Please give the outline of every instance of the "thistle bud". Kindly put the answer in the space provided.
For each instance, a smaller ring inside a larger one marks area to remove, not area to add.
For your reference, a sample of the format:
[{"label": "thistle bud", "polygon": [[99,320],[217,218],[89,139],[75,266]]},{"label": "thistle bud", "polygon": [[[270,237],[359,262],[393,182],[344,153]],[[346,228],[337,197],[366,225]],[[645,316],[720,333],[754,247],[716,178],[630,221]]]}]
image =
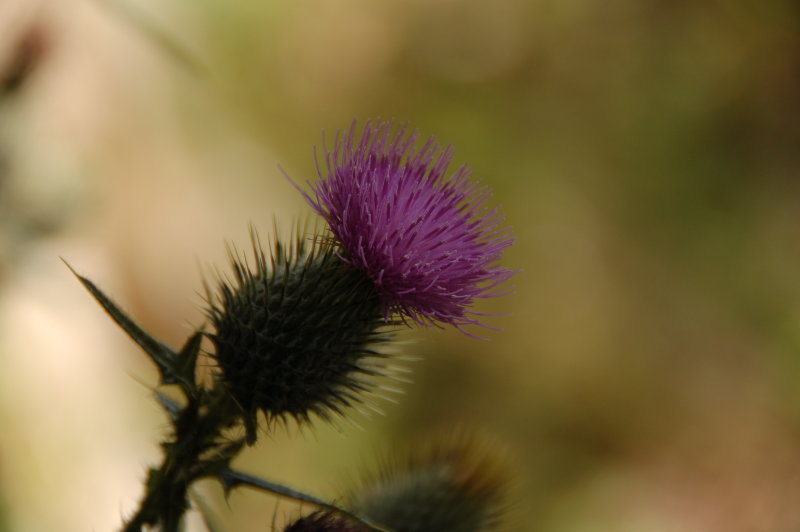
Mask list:
[{"label": "thistle bud", "polygon": [[207,298],[211,303],[207,312],[215,331],[210,337],[215,347],[214,355],[220,369],[219,382],[228,389],[243,414],[249,443],[255,442],[258,411],[264,412],[268,421],[293,418],[301,422],[308,421],[312,413],[327,420],[351,404],[363,401],[363,392],[369,392],[375,384],[372,378],[385,373],[376,360],[384,356],[375,350],[376,345],[389,340],[375,287],[364,274],[342,262],[330,245],[300,237],[288,248],[277,241],[267,253],[253,233],[254,269],[237,253],[231,253],[233,280],[220,281],[217,294]]},{"label": "thistle bud", "polygon": [[386,466],[379,474],[364,481],[353,497],[353,509],[358,515],[386,526],[396,532],[487,532],[494,529],[502,512],[503,493],[505,486],[505,477],[485,449],[480,448],[472,442],[462,439],[412,455],[408,459]]},{"label": "thistle bud", "polygon": [[351,522],[345,518],[328,512],[316,512],[297,520],[284,529],[284,532],[368,532],[365,528],[360,525]]}]

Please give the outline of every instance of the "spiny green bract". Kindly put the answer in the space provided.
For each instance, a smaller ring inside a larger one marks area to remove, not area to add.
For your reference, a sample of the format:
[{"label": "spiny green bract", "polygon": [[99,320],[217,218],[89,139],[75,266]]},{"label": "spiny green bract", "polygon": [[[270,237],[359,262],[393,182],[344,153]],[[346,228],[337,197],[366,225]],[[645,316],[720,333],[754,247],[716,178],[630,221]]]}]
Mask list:
[{"label": "spiny green bract", "polygon": [[341,415],[344,407],[360,402],[376,385],[374,379],[386,373],[379,360],[385,356],[374,348],[389,339],[377,292],[365,274],[343,263],[332,246],[299,235],[289,248],[276,241],[267,254],[253,232],[254,269],[238,253],[230,252],[234,279],[220,280],[216,296],[208,296],[210,306],[207,312],[215,331],[210,337],[215,347],[214,355],[221,371],[218,381],[228,389],[242,409],[249,443],[256,440],[257,413],[262,410],[269,421],[292,418],[304,423],[313,413],[326,420],[337,414]]}]

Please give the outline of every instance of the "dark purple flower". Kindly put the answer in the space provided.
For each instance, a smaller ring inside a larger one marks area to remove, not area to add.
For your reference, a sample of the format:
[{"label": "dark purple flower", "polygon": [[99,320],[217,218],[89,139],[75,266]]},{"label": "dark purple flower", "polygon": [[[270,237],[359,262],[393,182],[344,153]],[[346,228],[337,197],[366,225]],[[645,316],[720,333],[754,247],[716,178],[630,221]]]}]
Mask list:
[{"label": "dark purple flower", "polygon": [[515,272],[494,265],[513,240],[498,210],[484,207],[491,194],[488,188],[471,179],[471,169],[463,165],[447,178],[446,173],[454,154],[452,147],[442,149],[433,136],[417,149],[418,132],[403,125],[395,128],[393,122],[367,122],[358,140],[355,120],[346,134],[337,134],[332,151],[325,151],[326,176],[318,166],[319,180],[311,184],[312,194],[301,191],[309,203],[328,223],[335,239],[342,248],[342,260],[366,272],[375,284],[382,299],[386,318],[396,312],[421,324],[450,324],[460,329],[465,325],[483,325],[470,309],[475,299],[503,295],[497,288]]}]

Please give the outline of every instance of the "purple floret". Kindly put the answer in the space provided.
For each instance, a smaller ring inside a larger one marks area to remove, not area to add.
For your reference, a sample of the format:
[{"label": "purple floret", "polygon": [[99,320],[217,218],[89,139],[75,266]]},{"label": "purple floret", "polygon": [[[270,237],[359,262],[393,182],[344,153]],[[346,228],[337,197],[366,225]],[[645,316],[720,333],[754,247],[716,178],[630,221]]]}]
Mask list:
[{"label": "purple floret", "polygon": [[326,176],[318,166],[319,180],[310,184],[313,196],[301,190],[309,203],[327,222],[342,251],[342,260],[367,273],[380,293],[387,319],[395,312],[422,325],[450,324],[460,329],[465,325],[483,325],[470,310],[475,299],[500,296],[499,286],[516,272],[494,265],[513,240],[497,208],[489,209],[484,206],[491,196],[488,188],[471,179],[471,169],[463,165],[447,178],[445,174],[455,152],[450,146],[442,150],[434,137],[429,138],[419,150],[415,147],[419,134],[404,124],[395,130],[393,122],[367,122],[358,140],[355,120],[346,134],[337,134],[333,149],[325,152]]}]

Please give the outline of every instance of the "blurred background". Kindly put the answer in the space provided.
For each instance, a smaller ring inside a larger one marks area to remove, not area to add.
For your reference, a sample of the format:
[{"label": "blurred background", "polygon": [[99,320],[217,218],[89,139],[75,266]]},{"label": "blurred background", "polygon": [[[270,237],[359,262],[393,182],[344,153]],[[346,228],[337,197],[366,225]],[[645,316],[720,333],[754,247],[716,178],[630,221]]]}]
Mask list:
[{"label": "blurred background", "polygon": [[[512,314],[488,318],[490,342],[479,342],[450,329],[404,332],[405,354],[422,356],[399,404],[383,404],[387,416],[303,430],[288,430],[265,439],[238,464],[245,469],[328,498],[340,497],[363,471],[393,448],[413,447],[453,425],[475,426],[498,442],[513,466],[515,503],[506,525],[508,531],[579,532],[800,531],[800,5],[793,0],[626,0],[602,2],[587,0],[275,0],[267,2],[208,0],[3,0],[0,4],[0,510],[0,531],[112,531],[136,505],[146,467],[157,460],[166,422],[150,396],[156,372],[64,267],[61,256],[94,281],[153,333],[175,347],[201,322],[202,270],[225,265],[225,241],[246,245],[249,222],[268,235],[274,217],[284,229],[310,211],[276,166],[299,181],[316,177],[312,148],[322,135],[369,117],[396,118],[457,147],[456,162],[472,165],[475,175],[492,188],[518,238],[502,264],[517,270],[514,295],[481,303],[478,311]],[[303,509],[259,493],[236,493],[227,505],[214,484],[198,487],[229,531],[264,531]]]}]

